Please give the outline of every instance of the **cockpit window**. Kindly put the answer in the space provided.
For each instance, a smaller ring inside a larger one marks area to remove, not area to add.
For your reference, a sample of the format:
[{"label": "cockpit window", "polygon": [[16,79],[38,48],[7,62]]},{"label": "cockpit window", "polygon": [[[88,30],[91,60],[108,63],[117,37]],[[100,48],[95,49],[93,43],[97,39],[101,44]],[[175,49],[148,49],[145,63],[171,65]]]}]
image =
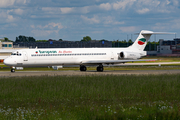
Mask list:
[{"label": "cockpit window", "polygon": [[16,53],[12,53],[11,55],[18,55]]},{"label": "cockpit window", "polygon": [[21,56],[21,53],[17,52],[18,53],[13,53],[10,55],[17,56]]}]

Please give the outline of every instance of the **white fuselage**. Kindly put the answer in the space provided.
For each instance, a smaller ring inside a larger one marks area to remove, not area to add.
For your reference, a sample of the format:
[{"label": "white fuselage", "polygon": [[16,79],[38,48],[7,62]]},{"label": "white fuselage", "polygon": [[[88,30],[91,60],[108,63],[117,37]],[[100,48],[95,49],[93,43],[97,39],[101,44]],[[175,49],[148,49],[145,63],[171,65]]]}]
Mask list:
[{"label": "white fuselage", "polygon": [[[82,63],[82,61],[93,60],[99,60],[97,61],[106,60],[118,60],[120,52],[125,51],[132,51],[131,49],[125,48],[63,48],[56,48],[52,49],[29,49],[19,50],[13,53],[12,54],[9,58],[5,59],[4,63],[9,66],[15,66],[13,67],[22,66],[43,66],[62,65],[81,65]],[[138,51],[133,51],[136,52]]]}]

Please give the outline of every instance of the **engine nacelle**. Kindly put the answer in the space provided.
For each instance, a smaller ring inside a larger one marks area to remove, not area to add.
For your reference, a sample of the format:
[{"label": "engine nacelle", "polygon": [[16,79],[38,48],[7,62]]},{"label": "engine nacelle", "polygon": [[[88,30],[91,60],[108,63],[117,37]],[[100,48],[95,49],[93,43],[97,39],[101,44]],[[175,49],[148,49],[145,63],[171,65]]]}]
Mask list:
[{"label": "engine nacelle", "polygon": [[132,52],[120,52],[119,58],[122,59],[137,59],[141,58],[141,57],[140,53]]}]

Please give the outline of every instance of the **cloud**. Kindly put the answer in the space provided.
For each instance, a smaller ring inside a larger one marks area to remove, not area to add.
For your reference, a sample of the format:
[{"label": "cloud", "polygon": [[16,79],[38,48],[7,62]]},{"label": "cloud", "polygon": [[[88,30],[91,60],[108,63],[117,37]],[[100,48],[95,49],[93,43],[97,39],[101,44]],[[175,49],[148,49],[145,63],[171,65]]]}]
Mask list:
[{"label": "cloud", "polygon": [[109,3],[103,3],[102,5],[101,3],[99,7],[102,9],[109,11],[111,8],[111,4]]},{"label": "cloud", "polygon": [[58,31],[54,30],[33,30],[30,32],[34,34],[34,36],[39,37],[48,36],[53,33],[56,32],[54,33],[58,33]]},{"label": "cloud", "polygon": [[15,4],[18,5],[25,5],[31,1],[29,0],[15,0]]},{"label": "cloud", "polygon": [[[59,7],[42,7],[41,10],[40,14],[41,12],[41,15],[37,14],[39,15],[34,14],[34,15],[30,17],[35,18],[57,18],[59,15],[59,18],[61,14],[66,14],[65,13],[65,11],[64,9],[64,13],[62,13],[62,9]],[[36,10],[39,11],[40,11],[40,10]]]},{"label": "cloud", "polygon": [[174,6],[179,6],[179,1],[177,0],[172,0]]},{"label": "cloud", "polygon": [[101,34],[105,31],[92,31],[93,34]]},{"label": "cloud", "polygon": [[62,29],[63,27],[61,23],[49,23],[49,24],[44,26],[43,28],[49,28],[53,29],[57,27],[58,29]]},{"label": "cloud", "polygon": [[35,25],[30,25],[31,28],[35,29]]},{"label": "cloud", "polygon": [[7,21],[10,22],[16,21],[15,20],[15,19],[12,15],[8,15],[7,17]]},{"label": "cloud", "polygon": [[145,14],[150,12],[153,13],[157,14],[158,13],[172,13],[176,11],[178,7],[178,2],[177,0],[173,0],[169,1],[169,0],[164,1],[160,0],[145,0],[147,1],[142,0],[138,0],[138,1],[134,3],[135,9],[136,7],[135,11],[139,14]]},{"label": "cloud", "polygon": [[23,14],[23,10],[21,9],[15,9],[14,12],[18,15],[22,15]]},{"label": "cloud", "polygon": [[140,30],[135,26],[129,26],[127,27],[119,27],[120,30],[125,33],[133,32],[137,32],[135,31]]},{"label": "cloud", "polygon": [[43,26],[41,25],[36,25],[38,26],[32,25],[29,26],[33,29],[31,32],[32,33],[36,36],[38,37],[47,36],[48,36],[54,33],[57,34],[58,34],[59,30],[60,30],[64,28],[61,23],[54,23],[52,22],[48,24]]},{"label": "cloud", "polygon": [[24,5],[28,2],[25,0],[0,0],[0,8],[6,8],[11,7],[15,7],[15,5]]},{"label": "cloud", "polygon": [[173,29],[177,29],[176,30],[180,29],[180,18],[178,19],[172,20],[171,24]]},{"label": "cloud", "polygon": [[65,7],[67,8],[60,8],[63,15],[64,14],[65,14],[73,12],[73,8]]},{"label": "cloud", "polygon": [[1,19],[0,20],[7,18],[7,12],[1,11],[3,12],[0,12]]},{"label": "cloud", "polygon": [[137,10],[137,13],[142,14],[144,14],[150,11],[148,8],[144,8],[140,10]]},{"label": "cloud", "polygon": [[16,17],[15,19],[12,14],[11,16],[7,10],[7,12],[3,11],[1,13],[0,11],[0,15],[1,17],[0,22],[7,23],[13,22],[16,21]]},{"label": "cloud", "polygon": [[41,7],[42,11],[50,13],[59,12],[61,11],[61,8],[55,7],[42,7],[42,9]]},{"label": "cloud", "polygon": [[[86,1],[82,0],[48,0],[49,4],[54,5],[57,7],[57,6],[62,7],[77,7],[92,6],[97,5],[108,2],[110,0],[90,0]],[[41,3],[45,2],[43,1],[45,0],[37,0],[42,2]]]},{"label": "cloud", "polygon": [[[101,0],[98,2],[104,2],[97,5],[96,4],[92,5],[90,4],[86,6],[82,6],[85,4],[80,4],[80,1],[72,2],[71,1],[71,0],[68,2],[63,1],[59,2],[62,4],[64,3],[63,7],[61,6],[56,6],[49,2],[53,0],[48,0],[46,4],[48,4],[48,7],[38,7],[33,10],[31,9],[28,11],[32,10],[32,12],[30,12],[34,14],[28,15],[32,18],[58,18],[62,17],[60,15],[72,14],[75,15],[84,15],[88,16],[93,14],[96,15],[100,13],[103,14],[108,14],[107,11],[113,13],[111,14],[118,12],[117,14],[124,14],[124,9],[127,14],[129,13],[133,13],[135,12],[139,14],[154,13],[169,13],[174,12],[175,8],[172,7],[172,1],[171,2],[167,0],[165,2],[161,2],[157,0],[145,0],[147,1],[141,0],[122,0],[115,2],[109,2],[105,3],[106,0]],[[74,4],[74,6],[68,8],[69,4],[70,3]],[[173,0],[175,4],[179,2],[177,0]],[[79,3],[79,5],[77,6],[75,5]],[[37,3],[39,3],[38,0]],[[57,5],[59,4],[58,2]],[[56,0],[54,2],[56,1],[57,2]]]},{"label": "cloud", "polygon": [[33,28],[46,29],[56,29],[54,28],[58,29],[62,29],[63,27],[61,23],[53,23],[53,22],[46,25],[42,26],[43,25],[38,25],[36,28],[35,25],[30,25],[32,29]]},{"label": "cloud", "polygon": [[23,15],[24,12],[25,11],[19,8],[17,9],[15,9],[7,10],[7,13],[10,14]]},{"label": "cloud", "polygon": [[167,5],[169,5],[171,2],[168,0],[166,0]]},{"label": "cloud", "polygon": [[85,6],[75,7],[42,7],[42,11],[46,13],[54,15],[52,14],[77,14],[75,15],[80,14],[95,13],[102,12],[102,10],[109,11],[111,10],[111,6],[113,6],[109,3],[103,3],[99,5],[96,5]]},{"label": "cloud", "polygon": [[155,24],[152,28],[154,29],[152,30],[158,30],[162,31],[167,30],[172,30],[170,31],[179,30],[180,28],[180,21],[179,23],[180,19],[180,18],[178,19],[173,20],[166,22],[159,23],[161,22],[159,22]]},{"label": "cloud", "polygon": [[166,29],[166,25],[168,24],[162,23],[157,23],[153,26],[152,27],[153,30],[157,30],[161,31]]},{"label": "cloud", "polygon": [[89,12],[91,7],[87,6],[83,7],[42,7],[42,11],[46,13],[44,14],[52,14],[50,15],[59,14],[73,14],[71,13],[76,14],[85,14]]},{"label": "cloud", "polygon": [[81,18],[85,21],[91,24],[97,23],[95,24],[100,23],[100,21],[97,15],[96,17],[95,14],[93,18],[89,18],[85,16],[81,15]]},{"label": "cloud", "polygon": [[118,25],[121,25],[126,23],[123,21],[120,22],[115,20],[115,18],[111,16],[108,16],[103,18],[104,22],[104,24]]},{"label": "cloud", "polygon": [[15,2],[15,0],[0,0],[0,8],[7,8],[5,7],[13,6]]},{"label": "cloud", "polygon": [[79,8],[76,10],[80,12],[78,13],[81,13],[86,14],[90,12],[90,8],[92,7],[89,6],[84,6],[86,7]]},{"label": "cloud", "polygon": [[136,0],[121,0],[123,1],[119,1],[113,4],[113,8],[116,10],[121,9],[123,10],[127,7],[131,7]]}]

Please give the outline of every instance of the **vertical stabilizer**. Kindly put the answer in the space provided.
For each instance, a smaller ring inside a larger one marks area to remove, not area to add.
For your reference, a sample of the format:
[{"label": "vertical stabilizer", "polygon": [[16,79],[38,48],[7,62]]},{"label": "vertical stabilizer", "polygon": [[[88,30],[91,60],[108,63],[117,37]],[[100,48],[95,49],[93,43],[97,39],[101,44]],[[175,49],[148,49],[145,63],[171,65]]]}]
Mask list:
[{"label": "vertical stabilizer", "polygon": [[174,33],[160,32],[156,32],[144,30],[142,30],[139,35],[135,42],[134,42],[132,46],[129,47],[130,49],[138,51],[136,50],[141,51],[143,51],[144,50],[146,46],[148,41],[150,38],[152,34],[176,34]]},{"label": "vertical stabilizer", "polygon": [[132,49],[142,51],[144,50],[147,44],[147,43],[151,36],[153,32],[151,31],[142,30],[139,35],[137,39],[135,41],[132,46],[129,47]]}]

